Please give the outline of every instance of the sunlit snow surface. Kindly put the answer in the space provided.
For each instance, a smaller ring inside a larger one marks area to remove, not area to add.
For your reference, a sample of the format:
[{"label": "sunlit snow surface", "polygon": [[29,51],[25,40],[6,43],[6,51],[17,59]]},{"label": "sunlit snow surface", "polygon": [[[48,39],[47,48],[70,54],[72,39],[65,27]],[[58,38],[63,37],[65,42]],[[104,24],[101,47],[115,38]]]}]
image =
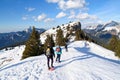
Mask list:
[{"label": "sunlit snow surface", "polygon": [[[46,56],[44,55],[33,57],[28,58],[20,61],[20,59],[24,50],[24,46],[18,47],[15,48],[15,49],[7,51],[2,50],[1,52],[0,50],[0,65],[1,63],[0,70],[0,80],[119,80],[120,78],[120,60],[116,57],[114,56],[114,52],[108,50],[100,46],[93,43],[88,42],[84,41],[77,41],[68,45],[68,52],[65,51],[64,47],[62,47],[61,63],[58,63],[54,62],[55,70],[53,71],[49,71],[47,68],[46,60]],[[8,59],[13,59],[10,61],[6,59]],[[6,62],[2,62],[5,60],[6,60]],[[1,64],[2,63],[4,64]]]}]

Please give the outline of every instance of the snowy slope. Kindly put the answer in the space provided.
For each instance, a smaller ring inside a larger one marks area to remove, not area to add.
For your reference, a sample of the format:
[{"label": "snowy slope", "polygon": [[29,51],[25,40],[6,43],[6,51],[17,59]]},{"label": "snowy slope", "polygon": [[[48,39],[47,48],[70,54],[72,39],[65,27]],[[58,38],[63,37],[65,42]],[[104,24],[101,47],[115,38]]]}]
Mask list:
[{"label": "snowy slope", "polygon": [[[59,28],[62,29],[64,37],[65,37],[68,32],[69,34],[71,29],[72,30],[80,28],[78,29],[81,29],[81,23],[79,22],[70,22],[72,23],[63,24],[60,26],[55,27],[47,30],[43,33],[40,35],[40,39],[42,43],[44,43],[46,38],[47,38],[47,35],[53,35],[53,38],[55,41],[56,37],[57,30],[59,30]],[[70,35],[72,36],[69,36],[69,40],[72,41],[74,40],[74,36]],[[69,30],[67,30],[67,27],[69,27],[70,30]],[[75,33],[75,31],[71,32],[74,33]]]},{"label": "snowy slope", "polygon": [[15,49],[5,51],[5,49],[1,50],[0,53],[0,66],[6,65],[6,64],[10,63],[17,62],[21,59],[23,51],[24,51],[25,46],[21,46],[17,47],[13,48]]},{"label": "snowy slope", "polygon": [[[63,53],[61,59],[62,62],[60,63],[54,63],[54,65],[56,69],[53,71],[52,72],[47,70],[46,59],[45,55],[37,56],[38,57],[33,57],[20,61],[16,62],[18,63],[13,63],[6,65],[0,67],[0,80],[119,80],[120,78],[120,62],[118,58],[114,56],[114,53],[97,45],[96,44],[83,41],[78,41],[71,43],[68,47],[68,52],[65,52],[64,46],[63,49]],[[22,50],[21,51],[22,53]]]}]

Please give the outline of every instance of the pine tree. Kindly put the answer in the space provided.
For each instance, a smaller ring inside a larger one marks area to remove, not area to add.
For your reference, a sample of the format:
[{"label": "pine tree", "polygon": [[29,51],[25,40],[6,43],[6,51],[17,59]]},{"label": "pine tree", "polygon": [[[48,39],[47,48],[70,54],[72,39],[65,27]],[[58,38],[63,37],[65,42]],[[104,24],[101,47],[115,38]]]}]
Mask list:
[{"label": "pine tree", "polygon": [[54,39],[53,41],[53,36],[51,35],[47,35],[47,37],[44,44],[44,49],[46,49],[48,44],[53,47],[55,46]]},{"label": "pine tree", "polygon": [[71,28],[69,32],[70,32],[70,35],[73,35],[73,30]]},{"label": "pine tree", "polygon": [[51,46],[54,47],[55,45],[55,43],[53,39],[53,35],[52,34],[50,38],[51,44]]},{"label": "pine tree", "polygon": [[116,38],[118,37],[114,36],[111,36],[113,37],[111,38],[109,43],[108,48],[109,49],[115,52],[115,55],[119,57],[120,59],[120,40]]},{"label": "pine tree", "polygon": [[65,42],[66,44],[69,40],[69,36],[71,35],[67,33],[65,37]]},{"label": "pine tree", "polygon": [[40,48],[39,49],[40,42],[39,38],[40,40],[39,35],[39,34],[35,29],[35,27],[33,27],[33,30],[28,41],[26,42],[26,46],[24,51],[23,54],[22,59],[24,59],[31,56],[36,56],[40,54],[40,50],[39,52]]},{"label": "pine tree", "polygon": [[81,30],[79,29],[77,29],[75,33],[75,40],[78,41],[76,40],[81,40],[80,34],[81,36]]},{"label": "pine tree", "polygon": [[57,31],[56,38],[56,45],[63,46],[65,45],[65,40],[62,29],[58,29]]},{"label": "pine tree", "polygon": [[120,58],[120,40],[118,40],[117,44],[118,42],[116,49],[115,50],[116,54],[114,54]]},{"label": "pine tree", "polygon": [[68,24],[67,29],[67,31],[70,31],[70,24]]},{"label": "pine tree", "polygon": [[112,36],[112,38],[110,40],[109,45],[109,49],[113,51],[115,51],[118,43],[116,36]]}]

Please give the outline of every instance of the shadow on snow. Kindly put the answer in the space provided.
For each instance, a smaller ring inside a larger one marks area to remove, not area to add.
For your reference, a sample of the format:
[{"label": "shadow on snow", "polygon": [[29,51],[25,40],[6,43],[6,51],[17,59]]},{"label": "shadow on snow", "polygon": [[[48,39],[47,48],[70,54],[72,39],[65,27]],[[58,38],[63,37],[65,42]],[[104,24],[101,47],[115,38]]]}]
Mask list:
[{"label": "shadow on snow", "polygon": [[116,60],[114,60],[107,58],[104,57],[91,52],[89,52],[89,48],[85,47],[82,48],[78,47],[74,47],[75,49],[83,53],[84,54],[95,57],[109,61],[117,64],[120,64],[120,61]]},{"label": "shadow on snow", "polygon": [[89,48],[85,47],[79,48],[81,47],[74,47],[74,49],[75,49],[84,54],[85,55],[72,57],[71,58],[64,60],[61,61],[66,63],[61,64],[61,65],[54,67],[56,68],[60,68],[65,66],[73,62],[78,60],[79,61],[84,59],[88,59],[94,57],[95,57],[106,60],[112,62],[116,64],[120,64],[120,61],[114,60],[107,58],[101,56],[91,52],[89,52]]}]

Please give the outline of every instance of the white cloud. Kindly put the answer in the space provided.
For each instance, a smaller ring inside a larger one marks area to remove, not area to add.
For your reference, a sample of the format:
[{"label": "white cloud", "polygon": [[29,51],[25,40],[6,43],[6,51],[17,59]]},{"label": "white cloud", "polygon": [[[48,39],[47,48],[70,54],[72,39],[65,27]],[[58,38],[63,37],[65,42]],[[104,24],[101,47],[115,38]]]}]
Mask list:
[{"label": "white cloud", "polygon": [[66,3],[64,0],[60,0],[58,3],[59,8],[63,10],[65,10],[65,3]]},{"label": "white cloud", "polygon": [[36,18],[35,17],[35,21],[41,21],[45,19],[46,18],[46,14],[43,13],[41,14]]},{"label": "white cloud", "polygon": [[60,0],[46,0],[47,2],[52,3],[56,3]]},{"label": "white cloud", "polygon": [[[86,4],[85,0],[69,0],[65,3],[64,7],[67,9],[71,9],[84,8]],[[64,8],[63,7],[63,9],[64,9]]]},{"label": "white cloud", "polygon": [[85,0],[47,0],[47,2],[52,3],[57,3],[59,8],[63,10],[72,9],[85,8],[85,7],[87,3],[86,4]]},{"label": "white cloud", "polygon": [[77,15],[76,18],[81,20],[86,19],[90,18],[89,17],[88,13],[81,13]]},{"label": "white cloud", "polygon": [[71,18],[75,18],[75,13],[72,9],[72,11],[70,11],[70,16],[67,18],[73,19]]},{"label": "white cloud", "polygon": [[27,20],[27,17],[23,16],[22,19],[23,20]]},{"label": "white cloud", "polygon": [[37,20],[36,16],[32,16],[32,18],[34,21],[38,21]]},{"label": "white cloud", "polygon": [[28,15],[26,15],[22,17],[22,20],[28,20]]},{"label": "white cloud", "polygon": [[94,20],[98,19],[97,16],[88,14],[89,13],[80,13],[76,15],[74,11],[71,11],[70,14],[71,15],[67,18],[73,19],[77,19],[82,20],[89,19]]},{"label": "white cloud", "polygon": [[66,13],[62,12],[58,13],[59,14],[55,17],[57,18],[61,18],[66,16]]},{"label": "white cloud", "polygon": [[[86,12],[90,9],[86,6],[89,4],[85,1],[87,0],[47,0],[47,2],[57,4],[59,9],[61,10],[61,12],[57,14],[56,18],[61,18],[66,16],[67,14],[69,20],[70,19],[75,20],[86,21],[98,21],[98,17],[95,15],[88,14],[88,12]],[[71,11],[70,12],[70,13],[67,12]]]},{"label": "white cloud", "polygon": [[52,18],[48,18],[43,21],[45,22],[50,22],[55,20]]},{"label": "white cloud", "polygon": [[35,8],[29,7],[30,8],[25,8],[26,10],[30,12],[35,10]]},{"label": "white cloud", "polygon": [[95,20],[99,18],[95,15],[89,15],[89,18]]}]

